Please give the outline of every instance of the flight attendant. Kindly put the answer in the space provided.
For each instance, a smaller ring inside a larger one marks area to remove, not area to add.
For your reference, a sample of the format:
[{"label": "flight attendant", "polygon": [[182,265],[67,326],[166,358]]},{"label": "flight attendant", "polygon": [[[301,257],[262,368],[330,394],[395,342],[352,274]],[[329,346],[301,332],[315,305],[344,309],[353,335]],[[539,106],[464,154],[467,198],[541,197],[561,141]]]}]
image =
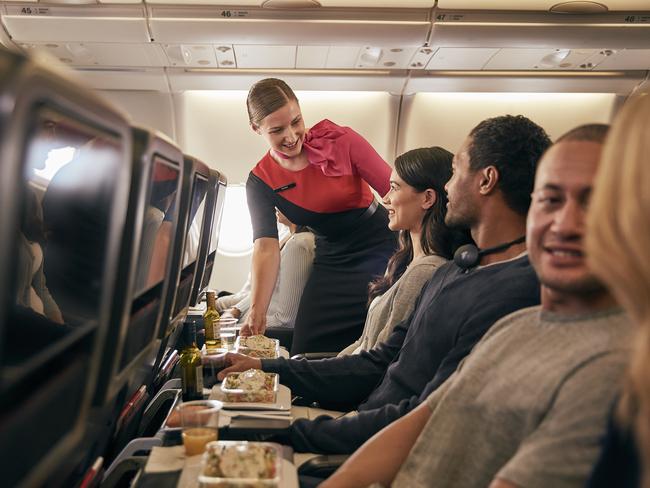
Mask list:
[{"label": "flight attendant", "polygon": [[388,260],[396,248],[396,235],[388,229],[387,210],[375,200],[370,187],[383,197],[389,190],[391,169],[364,138],[348,127],[342,127],[326,119],[306,130],[297,97],[289,86],[282,80],[270,78],[259,81],[250,90],[246,101],[251,128],[266,140],[270,149],[251,171],[247,181],[247,197],[254,235],[251,308],[243,333],[264,333],[267,309],[277,276],[280,258],[275,213],[276,207],[294,223],[309,226],[316,236],[316,248],[313,269],[302,296],[294,329],[292,354],[325,351],[338,351],[358,338],[364,326],[369,282],[384,271]]}]

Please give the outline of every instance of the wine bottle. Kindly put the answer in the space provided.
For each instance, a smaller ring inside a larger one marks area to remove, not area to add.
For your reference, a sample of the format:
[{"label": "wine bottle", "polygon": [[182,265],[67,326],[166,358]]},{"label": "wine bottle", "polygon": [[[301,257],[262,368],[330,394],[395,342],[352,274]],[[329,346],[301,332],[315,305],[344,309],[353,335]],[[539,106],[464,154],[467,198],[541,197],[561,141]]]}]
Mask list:
[{"label": "wine bottle", "polygon": [[196,344],[196,325],[192,323],[186,323],[183,328],[182,345],[179,362],[181,370],[182,394],[183,401],[199,400],[203,398],[203,378],[201,353]]},{"label": "wine bottle", "polygon": [[209,354],[217,352],[217,349],[221,347],[220,330],[220,316],[216,308],[216,293],[213,291],[207,291],[206,295],[207,299],[207,307],[203,317],[205,332],[205,338],[206,352]]}]

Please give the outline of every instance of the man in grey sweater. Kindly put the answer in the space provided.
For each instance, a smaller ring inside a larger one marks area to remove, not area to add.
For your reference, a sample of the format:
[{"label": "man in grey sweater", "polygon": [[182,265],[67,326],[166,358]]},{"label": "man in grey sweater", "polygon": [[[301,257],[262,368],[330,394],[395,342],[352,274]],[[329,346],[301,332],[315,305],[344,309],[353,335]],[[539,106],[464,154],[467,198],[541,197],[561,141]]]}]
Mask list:
[{"label": "man in grey sweater", "polygon": [[363,446],[323,487],[363,487],[376,483],[386,486],[415,488],[429,486],[457,488],[483,486],[493,488],[540,487],[570,488],[583,486],[598,455],[607,417],[625,368],[633,327],[607,290],[598,282],[587,267],[583,247],[583,235],[587,206],[607,127],[599,125],[579,127],[564,136],[545,154],[538,170],[527,226],[527,242],[530,259],[542,284],[541,305],[516,312],[495,324],[451,377],[429,396],[424,404],[383,430]]}]

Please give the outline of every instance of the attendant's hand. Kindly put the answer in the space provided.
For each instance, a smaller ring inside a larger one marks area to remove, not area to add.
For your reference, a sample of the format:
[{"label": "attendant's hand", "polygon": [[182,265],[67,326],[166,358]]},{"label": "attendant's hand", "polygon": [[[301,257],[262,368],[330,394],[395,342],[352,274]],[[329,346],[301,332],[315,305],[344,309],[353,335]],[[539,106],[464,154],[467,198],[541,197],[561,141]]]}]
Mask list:
[{"label": "attendant's hand", "polygon": [[228,373],[245,371],[249,369],[261,369],[261,360],[258,358],[253,358],[242,354],[234,353],[227,353],[225,356],[225,362],[226,368],[220,371],[217,376],[217,379],[221,381]]},{"label": "attendant's hand", "polygon": [[266,315],[257,316],[253,313],[249,313],[247,317],[245,322],[240,331],[240,335],[247,337],[253,335],[263,335],[265,331],[266,327]]}]

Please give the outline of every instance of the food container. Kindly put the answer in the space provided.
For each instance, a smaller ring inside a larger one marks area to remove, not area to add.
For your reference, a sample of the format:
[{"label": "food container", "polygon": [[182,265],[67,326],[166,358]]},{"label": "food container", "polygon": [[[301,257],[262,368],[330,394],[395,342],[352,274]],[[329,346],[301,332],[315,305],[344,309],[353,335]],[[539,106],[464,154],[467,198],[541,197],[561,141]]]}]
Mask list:
[{"label": "food container", "polygon": [[255,335],[247,337],[239,336],[236,341],[235,346],[236,352],[252,357],[266,359],[275,359],[279,357],[279,340],[277,339],[268,338],[262,335]]},{"label": "food container", "polygon": [[271,443],[236,441],[219,441],[209,443],[203,456],[200,474],[198,480],[202,486],[213,488],[278,488],[282,480],[282,459],[280,446]]},{"label": "food container", "polygon": [[227,374],[221,385],[221,389],[224,401],[237,403],[241,402],[250,403],[275,403],[279,386],[279,376],[275,373],[266,373],[260,370],[252,369],[243,372]]}]

